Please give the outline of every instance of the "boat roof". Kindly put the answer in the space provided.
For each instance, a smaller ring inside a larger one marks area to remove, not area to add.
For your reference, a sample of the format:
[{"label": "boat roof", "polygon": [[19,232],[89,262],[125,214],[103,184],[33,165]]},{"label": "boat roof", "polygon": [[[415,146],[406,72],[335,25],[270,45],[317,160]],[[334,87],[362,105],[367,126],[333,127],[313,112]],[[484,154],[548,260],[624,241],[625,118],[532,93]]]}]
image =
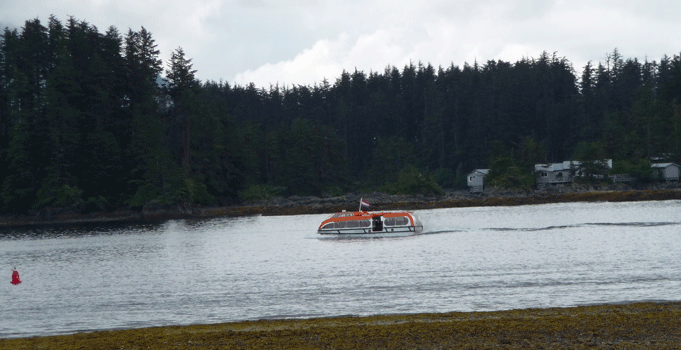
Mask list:
[{"label": "boat roof", "polygon": [[343,212],[335,213],[333,216],[323,221],[320,226],[325,224],[329,222],[340,221],[367,220],[368,220],[374,217],[381,216],[388,218],[393,217],[407,216],[413,221],[415,219],[413,213],[405,211],[387,212],[347,212]]}]

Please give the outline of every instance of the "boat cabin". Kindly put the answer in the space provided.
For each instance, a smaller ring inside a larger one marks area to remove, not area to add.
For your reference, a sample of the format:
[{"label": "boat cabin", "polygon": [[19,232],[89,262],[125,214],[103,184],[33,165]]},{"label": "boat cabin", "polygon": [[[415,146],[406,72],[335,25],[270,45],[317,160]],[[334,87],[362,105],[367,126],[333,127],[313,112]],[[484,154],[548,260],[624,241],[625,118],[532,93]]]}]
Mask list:
[{"label": "boat cabin", "polygon": [[355,212],[342,212],[335,214],[330,218],[322,222],[318,230],[319,234],[360,234],[401,232],[410,233],[420,233],[423,227],[419,219],[411,213],[407,212],[383,213]]}]

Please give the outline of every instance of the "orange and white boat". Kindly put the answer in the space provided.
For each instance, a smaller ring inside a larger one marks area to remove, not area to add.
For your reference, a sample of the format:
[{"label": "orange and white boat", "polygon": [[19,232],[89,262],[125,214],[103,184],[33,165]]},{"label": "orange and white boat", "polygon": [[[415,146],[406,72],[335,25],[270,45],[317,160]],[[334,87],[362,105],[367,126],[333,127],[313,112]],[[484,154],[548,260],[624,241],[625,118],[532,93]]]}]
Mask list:
[{"label": "orange and white boat", "polygon": [[423,230],[423,225],[418,217],[411,212],[370,212],[363,210],[370,206],[363,199],[360,203],[360,210],[355,212],[348,212],[344,211],[333,215],[328,219],[323,221],[319,227],[318,232],[320,234],[339,235],[350,234],[373,235],[377,234],[398,235],[408,235],[421,233]]}]

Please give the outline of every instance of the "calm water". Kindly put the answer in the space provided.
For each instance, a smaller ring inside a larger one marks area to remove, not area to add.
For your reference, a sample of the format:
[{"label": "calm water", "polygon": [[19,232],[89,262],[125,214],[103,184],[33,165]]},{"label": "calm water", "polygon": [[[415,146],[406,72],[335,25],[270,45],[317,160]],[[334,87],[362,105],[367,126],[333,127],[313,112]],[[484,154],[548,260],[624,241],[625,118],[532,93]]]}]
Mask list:
[{"label": "calm water", "polygon": [[[480,311],[658,300],[681,301],[681,201],[624,203],[578,203],[507,207],[486,207],[416,211],[424,222],[424,234],[398,238],[331,238],[315,234],[318,224],[329,215],[317,215],[169,221],[158,225],[89,225],[0,231],[0,338],[59,334],[93,330],[224,322],[254,319],[460,311]],[[10,285],[12,265],[18,267],[23,283],[18,286]]]}]

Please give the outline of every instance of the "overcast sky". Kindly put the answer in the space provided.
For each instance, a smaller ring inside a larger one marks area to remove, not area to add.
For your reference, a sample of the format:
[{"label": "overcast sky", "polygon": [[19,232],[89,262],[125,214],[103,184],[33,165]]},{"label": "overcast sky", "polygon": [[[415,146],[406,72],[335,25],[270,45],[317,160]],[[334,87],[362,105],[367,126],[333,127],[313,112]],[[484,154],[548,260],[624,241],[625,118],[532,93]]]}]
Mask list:
[{"label": "overcast sky", "polygon": [[605,62],[606,55],[617,48],[624,58],[657,61],[664,55],[673,56],[681,53],[681,1],[675,0],[448,0],[442,1],[364,0],[51,0],[0,0],[0,27],[21,28],[27,19],[39,18],[46,26],[51,13],[64,23],[71,16],[96,26],[103,33],[111,24],[125,34],[128,29],[139,30],[143,25],[156,40],[165,63],[173,50],[181,46],[187,57],[192,58],[199,79],[230,82],[245,85],[251,82],[262,88],[272,85],[312,85],[326,79],[333,84],[343,70],[351,72],[355,70],[383,72],[388,65],[402,68],[411,61],[429,63],[436,67],[494,60],[515,62],[523,57],[536,58],[544,51],[569,59],[578,74],[587,62]]}]

